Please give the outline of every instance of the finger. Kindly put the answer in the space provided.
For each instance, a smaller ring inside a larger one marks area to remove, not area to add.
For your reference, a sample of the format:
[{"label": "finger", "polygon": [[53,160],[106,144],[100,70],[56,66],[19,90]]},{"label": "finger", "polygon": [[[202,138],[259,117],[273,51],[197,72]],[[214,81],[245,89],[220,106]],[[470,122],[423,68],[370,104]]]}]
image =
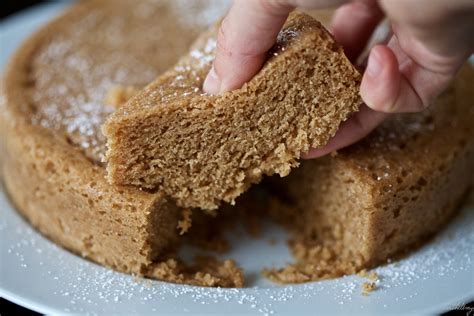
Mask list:
[{"label": "finger", "polygon": [[[471,33],[474,28],[474,1],[470,0],[458,0],[454,1],[438,0],[399,0],[395,1],[389,0],[379,0],[380,5],[390,18],[394,22],[403,27],[406,33],[422,42],[428,50],[435,53],[440,56],[454,56],[459,55],[464,56],[468,49],[471,54],[474,47],[474,38]],[[422,17],[419,12],[423,12]]]},{"label": "finger", "polygon": [[[450,81],[454,78],[455,74],[462,63],[463,59],[453,63],[446,72],[437,72],[422,66],[404,53],[404,51],[400,46],[397,38],[393,37],[388,46],[377,46],[373,48],[370,54],[367,68],[362,80],[361,87],[361,95],[365,103],[374,110],[388,113],[405,112],[415,112],[422,111],[431,104],[434,100],[448,85]],[[427,62],[428,65],[433,63]]]},{"label": "finger", "polygon": [[289,14],[295,7],[310,8],[323,8],[337,5],[347,0],[236,0],[223,21],[218,33],[216,57],[212,68],[204,82],[203,88],[205,92],[215,94],[239,88],[259,71],[265,61],[266,53],[274,44],[278,33],[281,29]]},{"label": "finger", "polygon": [[373,47],[369,55],[368,64],[363,76],[360,89],[361,95],[365,103],[372,109],[377,111],[388,112],[390,109],[400,90],[400,86],[401,76],[398,67],[398,62],[395,55],[393,53],[389,48],[383,45],[378,45]]},{"label": "finger", "polygon": [[293,7],[288,5],[262,0],[236,0],[221,25],[218,34],[216,56],[213,66],[204,83],[203,88],[205,92],[215,94],[236,89],[253,77],[260,69],[266,57],[266,53],[273,45],[279,32]]},{"label": "finger", "polygon": [[312,149],[307,153],[303,155],[303,159],[308,159],[320,157],[328,154],[334,151],[352,144],[365,137],[386,118],[389,114],[374,111],[366,106],[364,105],[359,112],[355,113],[351,118],[342,124],[334,137],[330,140],[326,146],[316,149]]},{"label": "finger", "polygon": [[332,20],[330,29],[336,40],[344,47],[346,54],[350,60],[354,61],[364,49],[374,30],[382,19],[383,19],[384,15],[376,0],[356,0],[343,5],[338,10],[337,8]]}]

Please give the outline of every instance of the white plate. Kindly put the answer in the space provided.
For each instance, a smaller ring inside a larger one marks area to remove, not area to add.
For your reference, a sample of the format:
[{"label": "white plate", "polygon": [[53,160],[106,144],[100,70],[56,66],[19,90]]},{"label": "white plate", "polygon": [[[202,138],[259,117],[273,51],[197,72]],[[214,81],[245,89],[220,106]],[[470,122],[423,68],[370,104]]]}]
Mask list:
[{"label": "white plate", "polygon": [[[417,314],[435,313],[454,308],[459,304],[474,299],[474,209],[472,205],[465,207],[449,226],[431,242],[418,251],[398,262],[376,269],[381,278],[378,289],[367,297],[361,295],[361,284],[367,280],[355,276],[295,286],[276,286],[259,276],[261,267],[279,265],[291,260],[284,243],[285,235],[276,227],[267,227],[263,238],[255,240],[244,236],[234,236],[233,250],[227,256],[237,259],[238,263],[245,268],[250,285],[243,289],[215,289],[169,284],[163,282],[139,280],[130,276],[115,272],[78,257],[57,246],[32,229],[15,211],[2,188],[0,188],[0,295],[7,299],[39,312],[51,314],[69,313],[114,314],[224,314],[298,315],[309,314],[395,314],[406,313]],[[45,5],[9,19],[2,23],[0,32],[1,40],[0,64],[4,66],[7,58],[24,38],[64,8],[64,2]],[[268,241],[270,237],[278,239],[277,245],[269,246]]]}]

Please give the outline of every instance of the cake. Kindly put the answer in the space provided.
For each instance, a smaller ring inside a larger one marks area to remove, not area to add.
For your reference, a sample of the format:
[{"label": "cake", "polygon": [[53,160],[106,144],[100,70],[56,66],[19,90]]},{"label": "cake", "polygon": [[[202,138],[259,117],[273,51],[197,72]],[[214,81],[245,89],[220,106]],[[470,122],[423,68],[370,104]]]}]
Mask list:
[{"label": "cake", "polygon": [[306,161],[286,178],[272,178],[239,197],[234,205],[219,209],[213,217],[204,212],[180,207],[160,191],[140,190],[132,186],[109,185],[103,160],[106,152],[105,139],[99,130],[107,117],[122,106],[136,88],[140,89],[178,62],[178,57],[186,54],[193,41],[226,11],[221,1],[161,1],[93,0],[77,4],[31,37],[15,54],[2,80],[0,99],[0,137],[2,180],[19,213],[43,234],[66,249],[100,264],[122,272],[173,282],[207,286],[239,287],[244,284],[243,271],[231,260],[199,258],[195,264],[182,261],[175,253],[183,242],[191,242],[205,249],[223,252],[230,246],[221,239],[221,231],[229,230],[236,220],[273,218],[286,226],[292,234],[291,247],[297,260],[287,267],[269,267],[265,274],[273,280],[284,283],[304,282],[348,274],[386,262],[422,243],[450,221],[469,186],[472,173],[473,123],[473,68],[467,64],[457,79],[428,113],[395,115],[363,142],[321,159]]},{"label": "cake", "polygon": [[177,65],[159,77],[108,118],[103,130],[107,140],[108,150],[106,156],[109,182],[116,185],[130,185],[151,190],[158,189],[175,200],[179,206],[212,210],[217,208],[221,201],[231,203],[252,184],[259,182],[263,175],[288,175],[292,167],[296,167],[302,152],[325,145],[338,129],[340,123],[359,108],[361,101],[359,94],[361,75],[346,57],[342,49],[320,23],[304,13],[292,13],[280,33],[266,63],[258,74],[241,88],[221,95],[203,95],[202,84],[211,66],[216,44],[217,25],[200,36],[187,55],[180,60]]}]

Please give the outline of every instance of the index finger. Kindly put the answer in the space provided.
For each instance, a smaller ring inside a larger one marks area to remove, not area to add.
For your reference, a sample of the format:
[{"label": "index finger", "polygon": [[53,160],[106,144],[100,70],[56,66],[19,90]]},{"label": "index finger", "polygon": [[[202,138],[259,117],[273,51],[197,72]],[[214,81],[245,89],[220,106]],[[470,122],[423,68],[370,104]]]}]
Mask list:
[{"label": "index finger", "polygon": [[297,6],[308,8],[326,7],[340,3],[341,0],[236,0],[222,23],[218,33],[217,42],[216,58],[212,68],[204,83],[203,90],[209,93],[215,94],[240,88],[243,84],[251,79],[260,69],[265,61],[266,53],[274,44],[277,36],[291,11]]}]

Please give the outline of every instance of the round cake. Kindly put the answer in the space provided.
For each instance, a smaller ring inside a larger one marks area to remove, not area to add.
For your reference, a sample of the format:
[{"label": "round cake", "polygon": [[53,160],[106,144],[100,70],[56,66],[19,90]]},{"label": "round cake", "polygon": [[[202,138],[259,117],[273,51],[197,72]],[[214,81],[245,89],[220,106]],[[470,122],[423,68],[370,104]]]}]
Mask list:
[{"label": "round cake", "polygon": [[[0,143],[3,181],[11,199],[21,214],[37,229],[59,245],[91,260],[119,271],[172,282],[209,286],[239,287],[244,284],[243,273],[232,260],[200,260],[193,266],[176,259],[175,253],[190,223],[190,210],[180,208],[161,192],[144,191],[133,187],[112,185],[106,181],[106,167],[103,160],[106,149],[101,127],[108,116],[136,90],[145,86],[178,61],[199,34],[226,12],[227,1],[199,0],[93,0],[78,3],[33,35],[12,57],[1,85],[0,112]],[[466,65],[454,83],[427,112],[419,114],[394,115],[362,142],[322,159],[307,161],[287,178],[273,179],[259,186],[266,194],[250,192],[227,210],[218,209],[215,220],[202,212],[193,212],[191,232],[185,234],[196,243],[206,242],[220,234],[215,228],[227,228],[237,217],[254,216],[271,218],[286,225],[292,234],[291,246],[296,262],[284,268],[266,270],[265,275],[280,283],[305,282],[349,274],[378,265],[418,245],[441,229],[455,213],[470,185],[474,168],[474,92],[471,87],[474,76],[473,66]],[[314,14],[325,23],[329,13]]]}]

